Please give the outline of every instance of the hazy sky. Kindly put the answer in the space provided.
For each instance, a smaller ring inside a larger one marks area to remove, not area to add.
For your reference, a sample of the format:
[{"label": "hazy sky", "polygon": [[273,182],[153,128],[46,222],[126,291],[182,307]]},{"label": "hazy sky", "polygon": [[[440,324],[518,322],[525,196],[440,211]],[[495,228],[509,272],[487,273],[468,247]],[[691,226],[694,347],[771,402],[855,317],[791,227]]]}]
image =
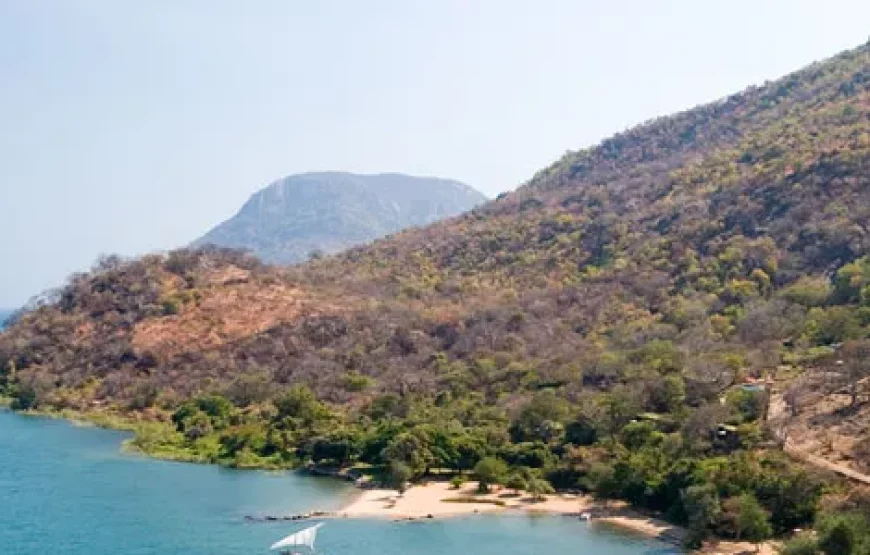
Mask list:
[{"label": "hazy sky", "polygon": [[233,214],[250,193],[283,175],[311,170],[392,171],[457,178],[491,195],[516,186],[567,150],[586,146],[643,120],[717,98],[867,41],[870,2],[826,0],[739,1],[377,0],[0,0],[0,306],[21,304],[34,294],[60,284],[71,271],[87,268],[99,253],[137,254],[182,245]]}]

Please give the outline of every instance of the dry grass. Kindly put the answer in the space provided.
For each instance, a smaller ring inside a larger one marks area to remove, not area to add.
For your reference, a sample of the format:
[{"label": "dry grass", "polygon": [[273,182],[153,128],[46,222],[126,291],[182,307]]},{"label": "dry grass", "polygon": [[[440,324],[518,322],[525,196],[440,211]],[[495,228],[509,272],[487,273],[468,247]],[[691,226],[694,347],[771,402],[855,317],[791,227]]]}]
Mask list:
[{"label": "dry grass", "polygon": [[255,281],[251,282],[238,273],[225,272],[209,276],[213,285],[200,289],[201,298],[197,303],[184,306],[179,314],[140,322],[135,328],[132,341],[135,348],[140,351],[160,352],[164,356],[172,356],[181,352],[211,349],[236,340],[262,332],[281,322],[291,321],[306,315],[341,312],[341,308],[337,304],[325,302],[307,291],[280,283],[264,285]]},{"label": "dry grass", "polygon": [[502,507],[508,505],[505,501],[498,499],[493,499],[464,496],[458,496],[454,497],[449,497],[440,501],[447,503],[458,503],[481,504],[490,504]]},{"label": "dry grass", "polygon": [[796,449],[823,458],[832,463],[844,465],[856,471],[866,472],[870,469],[864,451],[870,438],[870,403],[861,403],[851,408],[849,395],[835,393],[826,394],[817,389],[806,392],[801,399],[797,416],[790,415],[780,395],[774,395],[771,405],[770,421],[774,429],[787,431],[788,444]]}]

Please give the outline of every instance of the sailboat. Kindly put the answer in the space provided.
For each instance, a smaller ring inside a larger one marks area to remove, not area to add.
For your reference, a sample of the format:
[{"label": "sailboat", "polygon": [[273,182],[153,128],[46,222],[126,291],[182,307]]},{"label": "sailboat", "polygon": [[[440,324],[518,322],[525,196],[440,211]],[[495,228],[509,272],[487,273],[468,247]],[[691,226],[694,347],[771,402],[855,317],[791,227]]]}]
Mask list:
[{"label": "sailboat", "polygon": [[307,547],[312,553],[314,550],[314,546],[318,529],[325,523],[319,523],[292,534],[274,543],[270,548],[272,550],[281,550],[281,554],[294,554],[300,553],[291,549],[295,547]]}]

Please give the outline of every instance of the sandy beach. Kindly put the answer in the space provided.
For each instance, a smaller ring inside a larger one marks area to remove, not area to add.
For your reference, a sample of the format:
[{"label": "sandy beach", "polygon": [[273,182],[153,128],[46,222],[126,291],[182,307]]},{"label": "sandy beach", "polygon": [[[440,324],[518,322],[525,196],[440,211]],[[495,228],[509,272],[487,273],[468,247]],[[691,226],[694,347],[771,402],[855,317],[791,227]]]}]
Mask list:
[{"label": "sandy beach", "polygon": [[525,494],[517,495],[509,490],[503,490],[487,494],[476,494],[476,483],[468,483],[455,490],[447,482],[434,482],[426,485],[414,486],[401,495],[395,490],[380,489],[364,490],[358,498],[340,511],[340,516],[353,517],[384,517],[400,519],[409,519],[454,516],[488,512],[497,512],[516,509],[566,514],[578,514],[590,510],[589,498],[581,496],[567,496],[551,495],[544,501],[534,502]]},{"label": "sandy beach", "polygon": [[[396,490],[382,489],[372,489],[362,490],[359,496],[335,514],[340,518],[388,518],[396,520],[409,520],[454,517],[475,514],[493,514],[515,512],[539,512],[578,518],[585,512],[591,516],[590,525],[610,525],[675,545],[681,545],[686,533],[682,528],[633,510],[623,502],[604,503],[586,495],[553,494],[540,501],[534,501],[524,492],[519,495],[512,491],[503,489],[487,494],[476,493],[477,484],[473,482],[466,483],[460,489],[455,489],[445,482],[432,482],[425,485],[414,486],[401,495]],[[716,542],[706,546],[698,552],[713,555],[756,554],[755,546],[745,542]],[[760,555],[774,555],[776,551],[772,543],[760,545]]]},{"label": "sandy beach", "polygon": [[466,483],[460,489],[455,489],[445,482],[433,482],[426,485],[414,486],[400,496],[395,490],[379,489],[365,490],[352,502],[340,510],[337,516],[351,518],[387,518],[401,520],[452,517],[473,514],[502,513],[514,511],[537,512],[570,516],[577,518],[583,513],[588,513],[592,516],[591,524],[606,523],[673,543],[683,540],[683,530],[668,523],[633,512],[622,503],[617,502],[605,504],[585,495],[556,494],[546,496],[543,500],[535,501],[526,494],[503,489],[487,494],[476,493],[477,484],[473,482]]}]

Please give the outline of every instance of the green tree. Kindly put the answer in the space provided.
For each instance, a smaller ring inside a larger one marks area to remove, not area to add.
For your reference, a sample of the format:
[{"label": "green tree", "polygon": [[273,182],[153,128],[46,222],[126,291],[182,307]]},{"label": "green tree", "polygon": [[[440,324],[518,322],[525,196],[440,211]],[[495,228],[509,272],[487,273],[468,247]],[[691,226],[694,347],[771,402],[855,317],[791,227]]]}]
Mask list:
[{"label": "green tree", "polygon": [[504,486],[515,491],[516,494],[519,494],[519,492],[528,488],[528,484],[525,478],[521,474],[517,473],[512,473],[507,479]]},{"label": "green tree", "polygon": [[567,402],[559,398],[551,391],[547,390],[536,395],[525,405],[511,427],[511,434],[515,442],[540,441],[546,443],[559,438],[564,432],[564,421],[567,417],[569,409]]},{"label": "green tree", "polygon": [[194,401],[188,401],[179,406],[172,414],[171,419],[173,423],[178,431],[184,431],[186,427],[186,422],[200,411],[198,407]]},{"label": "green tree", "polygon": [[865,302],[869,300],[865,294],[868,284],[870,284],[870,257],[863,257],[845,265],[838,270],[834,282],[834,296],[836,301],[843,303]]},{"label": "green tree", "polygon": [[312,391],[304,385],[297,385],[273,401],[277,410],[276,419],[278,421],[289,419],[307,427],[312,427],[315,423],[329,418],[330,412],[326,406],[319,402]]},{"label": "green tree", "polygon": [[407,415],[407,407],[402,398],[394,394],[389,393],[375,397],[369,404],[366,411],[368,415],[372,420],[379,421],[390,417],[403,418]]},{"label": "green tree", "polygon": [[813,308],[808,312],[805,324],[805,335],[817,345],[827,345],[861,337],[862,332],[857,309],[851,306],[832,306],[825,308]]},{"label": "green tree", "polygon": [[478,491],[483,493],[489,492],[492,485],[501,483],[505,478],[508,469],[506,463],[500,459],[491,457],[487,457],[478,462],[474,469],[474,473],[478,480]]},{"label": "green tree", "polygon": [[583,446],[593,445],[598,440],[598,428],[595,422],[590,418],[581,414],[580,416],[566,426],[565,442],[576,445]]},{"label": "green tree", "polygon": [[406,490],[408,482],[413,478],[414,474],[413,470],[405,463],[398,461],[391,461],[388,466],[386,480],[389,485],[402,493]]},{"label": "green tree", "polygon": [[230,417],[234,410],[233,404],[226,397],[216,394],[200,397],[195,401],[198,408],[204,413],[209,416],[215,428],[220,429],[228,425]]},{"label": "green tree", "polygon": [[729,409],[717,401],[703,405],[692,411],[682,426],[681,431],[686,447],[695,452],[704,452],[711,448],[711,439],[718,426],[726,421],[731,415]]},{"label": "green tree", "polygon": [[683,363],[683,354],[671,341],[656,339],[647,343],[642,347],[632,352],[629,356],[629,360],[634,363],[639,364],[652,369],[658,374],[669,374],[678,372],[682,369]]},{"label": "green tree", "polygon": [[314,441],[312,449],[312,458],[314,462],[319,463],[329,461],[341,466],[345,465],[359,454],[359,439],[357,435],[349,431],[339,431],[328,436],[319,438]]},{"label": "green tree", "polygon": [[766,395],[763,392],[746,390],[738,388],[729,393],[727,400],[729,404],[742,417],[743,421],[750,422],[760,419],[763,415]]},{"label": "green tree", "polygon": [[780,293],[782,297],[790,301],[810,308],[823,306],[827,301],[832,291],[830,280],[824,277],[810,276],[803,276],[795,282],[783,289]]},{"label": "green tree", "polygon": [[538,501],[544,500],[546,494],[552,494],[554,490],[550,483],[543,479],[534,477],[529,480],[527,489],[531,495],[533,500]]},{"label": "green tree", "polygon": [[367,376],[363,375],[356,371],[350,371],[343,376],[341,380],[344,388],[350,392],[360,392],[365,390],[373,384],[373,380]]},{"label": "green tree", "polygon": [[710,534],[721,513],[721,507],[716,489],[712,484],[692,485],[682,492],[682,503],[687,521],[687,535],[686,542],[689,547],[698,547]]},{"label": "green tree", "polygon": [[864,555],[870,546],[870,526],[865,515],[857,512],[853,513],[832,513],[820,516],[816,526],[818,534],[818,544],[820,551],[826,555]]},{"label": "green tree", "polygon": [[213,431],[226,429],[230,425],[236,410],[232,403],[226,398],[221,395],[214,394],[198,397],[182,404],[173,414],[171,418],[178,431],[183,432],[189,440],[194,440],[209,434]]},{"label": "green tree", "polygon": [[389,463],[382,458],[386,448],[397,435],[403,432],[405,428],[402,423],[394,420],[383,420],[370,427],[364,432],[361,442],[361,450],[360,459],[365,462],[378,465]]},{"label": "green tree", "polygon": [[620,440],[629,450],[636,450],[653,443],[658,438],[662,435],[656,431],[653,425],[648,422],[633,422],[626,425],[623,429],[620,435]]},{"label": "green tree", "polygon": [[615,472],[612,465],[598,462],[591,465],[588,474],[588,481],[597,498],[602,499],[614,499],[618,497],[622,487],[616,479]]},{"label": "green tree", "polygon": [[678,374],[668,374],[664,378],[652,380],[647,386],[648,402],[650,409],[656,412],[672,412],[681,408],[684,404],[686,396],[686,388],[684,379]]},{"label": "green tree", "polygon": [[780,552],[780,555],[817,555],[818,551],[818,542],[811,534],[800,534],[786,542],[783,546]]},{"label": "green tree", "polygon": [[854,529],[842,522],[836,524],[830,529],[826,531],[819,541],[819,547],[825,555],[852,555],[858,553],[857,548],[859,541]]},{"label": "green tree", "polygon": [[229,458],[235,457],[239,453],[243,451],[258,455],[264,454],[268,439],[265,431],[261,424],[252,422],[238,427],[231,428],[221,435],[220,442],[222,449],[222,456]]},{"label": "green tree", "polygon": [[183,428],[178,430],[184,432],[185,438],[189,441],[193,441],[211,434],[214,430],[211,420],[208,415],[198,410],[191,415],[185,418],[182,424]]},{"label": "green tree", "polygon": [[12,403],[11,407],[13,410],[22,411],[33,409],[39,405],[39,397],[36,387],[30,384],[18,383],[12,389]]},{"label": "green tree", "polygon": [[754,495],[748,493],[740,496],[739,509],[739,513],[737,521],[738,531],[738,538],[742,537],[747,540],[757,545],[771,536],[773,532],[767,512],[763,509]]},{"label": "green tree", "polygon": [[519,466],[535,468],[543,468],[551,466],[555,460],[551,449],[546,445],[540,442],[526,442],[518,444],[510,445],[499,451],[499,456],[507,462],[514,466]]},{"label": "green tree", "polygon": [[456,452],[456,458],[454,462],[457,470],[471,470],[481,459],[485,457],[488,451],[487,445],[485,439],[472,435],[461,435],[453,439],[453,445]]},{"label": "green tree", "polygon": [[381,455],[384,460],[390,463],[399,462],[411,470],[412,478],[418,478],[424,475],[428,470],[430,465],[434,459],[428,445],[423,441],[419,435],[408,432],[402,432],[392,439],[386,447]]},{"label": "green tree", "polygon": [[641,411],[641,405],[639,392],[631,388],[624,386],[615,387],[612,392],[603,396],[602,401],[604,407],[610,435],[614,436],[633,418]]},{"label": "green tree", "polygon": [[804,527],[815,519],[817,507],[823,491],[823,485],[818,478],[791,464],[788,460],[779,457],[769,459],[772,464],[759,476],[750,480],[756,482],[754,489],[757,497],[771,513],[770,519],[776,533],[783,534],[797,527]]}]

